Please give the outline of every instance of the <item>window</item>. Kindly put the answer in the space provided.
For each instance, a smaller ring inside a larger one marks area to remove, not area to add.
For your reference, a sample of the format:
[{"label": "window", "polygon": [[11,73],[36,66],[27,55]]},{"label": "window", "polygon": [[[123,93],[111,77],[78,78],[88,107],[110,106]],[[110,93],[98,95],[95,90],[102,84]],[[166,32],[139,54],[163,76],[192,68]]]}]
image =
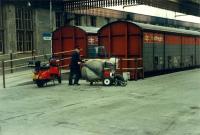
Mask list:
[{"label": "window", "polygon": [[108,18],[106,17],[105,19],[108,24],[110,22],[110,18]]},{"label": "window", "polygon": [[56,14],[56,28],[58,28],[64,25],[63,15],[64,14],[59,12],[57,13]]},{"label": "window", "polygon": [[80,26],[81,24],[81,15],[75,15],[75,24],[76,26]]},{"label": "window", "polygon": [[3,30],[0,30],[0,53],[3,53],[4,49],[4,39],[3,41],[4,37],[4,35],[3,37],[4,33]]},{"label": "window", "polygon": [[4,51],[4,33],[3,20],[3,10],[0,4],[0,53],[3,53]]},{"label": "window", "polygon": [[[2,10],[2,7],[0,7],[0,28],[3,28],[3,10]],[[1,5],[0,5],[1,6]]]},{"label": "window", "polygon": [[17,51],[20,52],[33,51],[34,47],[33,49],[33,14],[31,9],[22,8],[16,7],[16,26],[17,42]]},{"label": "window", "polygon": [[91,26],[96,26],[96,16],[91,16]]}]

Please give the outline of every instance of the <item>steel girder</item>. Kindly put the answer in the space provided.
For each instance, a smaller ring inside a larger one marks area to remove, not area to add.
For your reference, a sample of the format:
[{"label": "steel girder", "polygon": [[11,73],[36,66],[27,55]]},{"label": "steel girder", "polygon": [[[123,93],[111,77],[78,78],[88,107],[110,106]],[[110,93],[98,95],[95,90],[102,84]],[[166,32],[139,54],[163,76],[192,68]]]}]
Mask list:
[{"label": "steel girder", "polygon": [[[200,16],[200,1],[198,0],[51,0],[53,4],[54,5],[58,5],[67,11],[73,11],[75,10],[97,8],[103,7],[118,6],[123,5],[125,6],[137,4],[142,4],[169,10],[177,12],[179,12],[191,15]],[[11,2],[15,3],[31,2],[33,5],[38,6],[47,6],[50,0],[0,0],[0,4],[2,2]]]},{"label": "steel girder", "polygon": [[70,11],[84,9],[96,8],[103,7],[117,6],[124,5],[124,6],[138,4],[142,4],[160,8],[170,10],[177,12],[179,12],[191,15],[200,16],[200,3],[196,3],[196,0],[195,2],[190,0],[66,0],[65,3],[65,7],[64,7],[66,11]]}]

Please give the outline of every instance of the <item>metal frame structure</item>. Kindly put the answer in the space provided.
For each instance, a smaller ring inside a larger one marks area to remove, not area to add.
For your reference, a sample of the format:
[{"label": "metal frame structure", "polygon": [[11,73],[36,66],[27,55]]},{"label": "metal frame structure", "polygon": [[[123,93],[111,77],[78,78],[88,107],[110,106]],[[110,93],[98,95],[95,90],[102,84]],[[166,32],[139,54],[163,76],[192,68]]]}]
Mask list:
[{"label": "metal frame structure", "polygon": [[[52,5],[54,5],[54,7],[58,7],[58,6],[66,11],[71,11],[83,9],[98,8],[102,7],[119,6],[121,5],[126,6],[138,4],[141,5],[139,4],[147,5],[160,8],[183,13],[190,15],[200,16],[200,3],[199,1],[191,0],[51,0],[52,2]],[[48,8],[49,2],[50,0],[2,0],[4,2],[11,2],[18,3],[31,2],[31,5],[37,7],[44,7]]]},{"label": "metal frame structure", "polygon": [[200,16],[200,3],[197,3],[190,0],[173,1],[167,0],[67,0],[69,1],[65,1],[65,9],[66,11],[70,11],[82,9],[86,9],[102,7],[118,6],[122,5],[126,6],[131,5],[136,5],[134,4],[140,5],[142,4],[165,9],[183,13],[193,15]]}]

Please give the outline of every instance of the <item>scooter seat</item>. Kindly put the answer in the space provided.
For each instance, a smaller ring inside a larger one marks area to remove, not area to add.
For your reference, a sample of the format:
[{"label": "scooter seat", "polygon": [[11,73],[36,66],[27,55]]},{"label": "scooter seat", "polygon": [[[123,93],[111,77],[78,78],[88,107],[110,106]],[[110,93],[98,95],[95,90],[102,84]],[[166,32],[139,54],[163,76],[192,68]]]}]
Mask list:
[{"label": "scooter seat", "polygon": [[40,70],[46,70],[50,68],[51,67],[44,65],[46,66],[42,66],[41,65]]}]

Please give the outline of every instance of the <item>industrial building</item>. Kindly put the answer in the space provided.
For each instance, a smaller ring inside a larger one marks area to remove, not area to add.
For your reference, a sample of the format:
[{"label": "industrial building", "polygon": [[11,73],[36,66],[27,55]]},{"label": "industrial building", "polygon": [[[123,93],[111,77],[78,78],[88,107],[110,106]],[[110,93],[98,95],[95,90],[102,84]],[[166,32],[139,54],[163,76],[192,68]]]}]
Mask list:
[{"label": "industrial building", "polygon": [[51,52],[51,40],[46,39],[45,37],[51,36],[51,32],[62,26],[66,25],[85,26],[101,27],[106,24],[118,20],[129,20],[138,22],[155,24],[160,25],[166,26],[179,27],[187,29],[193,29],[199,30],[200,28],[199,24],[192,23],[157,17],[149,16],[125,12],[112,10],[103,8],[97,8],[77,10],[72,11],[66,10],[63,6],[65,1],[59,0],[54,0],[50,1],[44,0],[45,1],[23,0],[18,1],[10,0],[2,0],[0,3],[0,53],[1,57],[6,57],[4,54],[14,53],[21,57],[27,56],[31,56],[41,54],[47,54]]},{"label": "industrial building", "polygon": [[[52,9],[50,11],[49,3],[44,3],[49,5],[42,6],[38,5],[34,5],[30,2],[26,1],[18,2],[13,1],[9,2],[5,1],[0,3],[1,8],[0,9],[0,54],[18,53],[26,55],[37,54],[46,54],[51,52],[51,40],[44,40],[45,33],[50,33],[55,30],[59,27],[65,25],[71,25],[94,26],[101,26],[112,20],[112,18],[105,17],[103,16],[85,15],[73,13],[66,13],[61,9],[59,5],[53,5],[55,3],[52,3]],[[109,10],[106,12],[114,12]],[[113,20],[117,20],[114,17]],[[42,2],[39,3],[42,4]]]}]

